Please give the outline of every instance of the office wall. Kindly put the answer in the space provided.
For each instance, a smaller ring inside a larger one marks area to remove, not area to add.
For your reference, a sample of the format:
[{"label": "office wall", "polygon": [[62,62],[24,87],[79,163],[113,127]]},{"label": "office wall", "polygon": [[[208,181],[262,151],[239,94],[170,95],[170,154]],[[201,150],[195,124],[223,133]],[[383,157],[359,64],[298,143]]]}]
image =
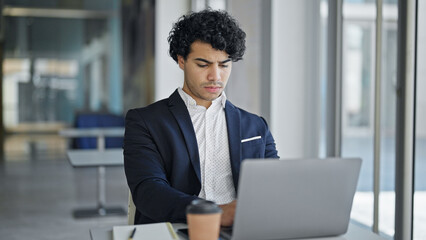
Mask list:
[{"label": "office wall", "polygon": [[156,3],[155,24],[156,22],[155,31],[155,101],[168,97],[177,87],[183,87],[183,72],[169,55],[168,51],[169,47],[167,40],[170,31],[173,25],[173,23],[177,21],[179,17],[186,13],[190,10],[190,0],[175,0],[171,1],[167,0],[157,0]]},{"label": "office wall", "polygon": [[304,0],[292,0],[286,1],[272,0],[271,29],[272,33],[271,56],[271,130],[274,135],[279,153],[281,157],[305,157],[318,156],[319,143],[321,94],[319,66],[320,48],[320,14],[319,9],[320,1]]},{"label": "office wall", "polygon": [[240,26],[247,34],[246,41],[246,51],[243,59],[233,64],[232,73],[227,85],[226,91],[228,99],[238,106],[248,111],[256,114],[263,115],[261,107],[262,97],[269,98],[269,96],[261,96],[261,85],[271,81],[268,79],[263,79],[261,75],[263,65],[261,48],[262,44],[262,31],[261,27],[262,21],[262,3],[267,1],[251,0],[234,0],[229,2],[228,6],[230,14],[239,22]]},{"label": "office wall", "polygon": [[129,109],[144,106],[153,102],[155,92],[154,88],[155,62],[155,2],[154,0],[146,0],[138,2],[136,1],[128,2],[123,2],[121,13],[122,17],[122,28],[123,64],[122,62],[123,70],[123,108],[125,113]]}]

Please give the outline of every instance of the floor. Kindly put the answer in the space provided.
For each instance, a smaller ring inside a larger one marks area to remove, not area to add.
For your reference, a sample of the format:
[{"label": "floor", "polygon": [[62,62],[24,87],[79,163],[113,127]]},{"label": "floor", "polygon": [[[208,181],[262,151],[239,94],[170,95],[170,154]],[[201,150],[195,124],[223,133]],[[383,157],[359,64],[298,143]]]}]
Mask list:
[{"label": "floor", "polygon": [[[74,219],[72,213],[74,209],[96,207],[96,176],[97,172],[95,168],[75,169],[69,164],[65,154],[67,144],[64,139],[54,136],[18,136],[7,140],[7,151],[0,161],[0,239],[17,240],[27,239],[36,240],[61,240],[90,239],[89,229],[96,227],[123,225],[127,224],[127,216],[121,216],[84,219]],[[123,167],[112,167],[106,169],[107,205],[120,206],[127,210],[128,192]]]}]

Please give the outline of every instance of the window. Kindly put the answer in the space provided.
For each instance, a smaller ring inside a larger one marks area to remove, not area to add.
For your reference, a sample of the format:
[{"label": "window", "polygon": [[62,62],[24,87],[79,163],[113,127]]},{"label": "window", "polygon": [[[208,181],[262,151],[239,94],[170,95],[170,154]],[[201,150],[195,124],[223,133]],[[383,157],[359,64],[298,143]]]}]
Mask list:
[{"label": "window", "polygon": [[[4,121],[6,129],[12,132],[24,124],[64,125],[73,123],[75,111],[108,111],[121,114],[122,109],[121,98],[121,60],[121,44],[119,40],[118,19],[114,13],[114,0],[110,0],[108,4],[90,1],[83,1],[79,3],[65,3],[61,1],[38,2],[32,1],[6,1],[3,9],[4,27],[4,58],[2,66],[4,74],[3,89],[3,107]],[[35,7],[40,9],[36,12],[30,10]]]},{"label": "window", "polygon": [[[344,21],[343,30],[342,108],[342,156],[357,156],[362,158],[363,162],[358,187],[353,206],[352,219],[371,228],[373,224],[373,189],[374,127],[375,75],[376,23],[376,8],[375,1],[362,1],[346,0],[343,6]],[[394,230],[395,188],[394,184],[395,178],[395,119],[396,99],[395,90],[396,80],[397,18],[397,7],[395,1],[385,1],[383,7],[382,35],[381,78],[381,110],[380,163],[379,229],[382,235],[393,238]]]}]

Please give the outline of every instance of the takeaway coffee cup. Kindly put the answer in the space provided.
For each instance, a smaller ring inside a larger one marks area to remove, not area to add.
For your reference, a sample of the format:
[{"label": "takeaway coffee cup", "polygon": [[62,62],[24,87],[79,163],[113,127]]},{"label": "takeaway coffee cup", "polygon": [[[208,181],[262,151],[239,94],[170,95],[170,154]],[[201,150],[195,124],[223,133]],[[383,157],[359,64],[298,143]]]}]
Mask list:
[{"label": "takeaway coffee cup", "polygon": [[187,206],[186,210],[187,220],[189,235],[189,240],[217,240],[219,236],[220,228],[220,222],[221,218],[222,210],[218,205],[211,201],[197,199],[191,202],[191,204]]}]

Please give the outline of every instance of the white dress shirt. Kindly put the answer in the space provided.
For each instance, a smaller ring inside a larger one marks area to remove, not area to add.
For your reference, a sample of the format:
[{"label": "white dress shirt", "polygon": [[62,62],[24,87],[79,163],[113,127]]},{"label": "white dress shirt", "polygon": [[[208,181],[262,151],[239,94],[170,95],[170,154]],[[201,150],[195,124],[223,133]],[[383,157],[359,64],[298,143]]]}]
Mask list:
[{"label": "white dress shirt", "polygon": [[203,106],[197,105],[194,99],[180,88],[178,88],[178,91],[188,109],[192,121],[196,136],[199,151],[201,179],[201,190],[198,197],[216,202],[218,204],[225,204],[234,200],[236,195],[231,170],[228,137],[226,119],[224,110],[226,101],[226,97],[224,92],[218,98],[213,101],[211,106],[207,109]]}]

